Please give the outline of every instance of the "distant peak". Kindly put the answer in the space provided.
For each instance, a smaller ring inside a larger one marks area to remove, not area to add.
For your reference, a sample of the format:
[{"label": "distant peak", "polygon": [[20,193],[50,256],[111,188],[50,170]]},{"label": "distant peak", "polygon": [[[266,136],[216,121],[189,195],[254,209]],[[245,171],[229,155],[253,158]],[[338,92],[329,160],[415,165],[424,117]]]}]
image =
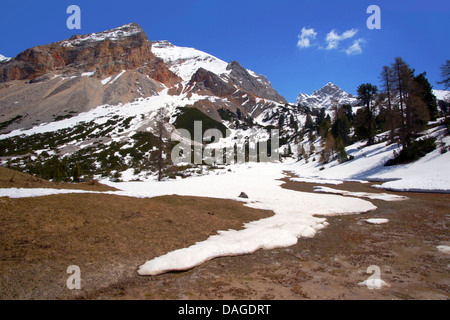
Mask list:
[{"label": "distant peak", "polygon": [[325,88],[336,88],[341,89],[341,88],[334,84],[335,83],[329,82],[324,86],[322,87]]},{"label": "distant peak", "polygon": [[319,90],[315,90],[310,96],[301,92],[296,99],[296,104],[308,105],[312,107],[319,108],[328,108],[332,106],[334,101],[340,104],[350,104],[352,105],[356,103],[356,99],[350,94],[344,91],[343,89],[331,82],[329,82]]},{"label": "distant peak", "polygon": [[3,56],[4,55],[0,54],[0,62],[5,61],[9,61],[11,58]]}]

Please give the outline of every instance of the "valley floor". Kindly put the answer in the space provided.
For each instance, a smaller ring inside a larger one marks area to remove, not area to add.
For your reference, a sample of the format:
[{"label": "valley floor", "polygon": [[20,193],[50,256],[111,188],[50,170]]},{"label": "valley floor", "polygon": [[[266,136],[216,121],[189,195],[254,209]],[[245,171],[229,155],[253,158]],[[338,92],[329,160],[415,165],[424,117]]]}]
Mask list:
[{"label": "valley floor", "polygon": [[[293,246],[270,250],[260,250],[248,255],[216,258],[187,271],[166,273],[158,276],[139,276],[136,268],[147,260],[178,248],[185,248],[205,239],[219,230],[240,229],[243,223],[273,216],[273,212],[250,208],[233,200],[179,196],[167,196],[151,198],[134,198],[109,194],[61,194],[35,198],[0,198],[1,231],[0,298],[5,299],[258,299],[450,299],[448,215],[450,207],[450,194],[414,193],[396,193],[409,200],[396,201],[370,200],[378,209],[362,214],[325,217],[329,225],[310,238],[302,238]],[[66,281],[70,275],[66,270],[69,265],[77,265],[81,268],[82,290],[67,290]],[[379,267],[381,279],[389,285],[370,290],[360,283],[371,277],[366,268],[374,265]],[[383,191],[358,182],[345,182],[332,188],[356,192],[383,193]],[[311,193],[317,183],[294,182],[285,177],[283,189]],[[365,221],[370,218],[384,218],[390,221],[383,224],[370,224]],[[104,191],[105,186],[98,186],[99,190]]]},{"label": "valley floor", "polygon": [[[89,299],[232,299],[270,299],[281,300],[314,299],[428,299],[438,300],[450,298],[450,284],[449,253],[439,249],[447,249],[450,244],[448,229],[450,198],[449,194],[405,193],[409,200],[398,202],[373,201],[379,209],[363,215],[352,215],[327,217],[330,225],[312,238],[299,240],[297,244],[288,248],[269,250],[260,250],[250,255],[217,258],[186,272],[166,274],[154,277],[142,277],[136,276],[123,280],[112,286],[84,296]],[[368,279],[373,273],[366,273],[368,267],[374,265],[380,267],[380,278],[388,284],[380,289],[371,289],[360,283]],[[345,183],[337,188],[361,192],[374,192],[372,188],[359,183]],[[288,182],[283,186],[293,190],[311,191],[315,184]],[[365,222],[370,218],[387,218],[390,222],[377,225]]]}]

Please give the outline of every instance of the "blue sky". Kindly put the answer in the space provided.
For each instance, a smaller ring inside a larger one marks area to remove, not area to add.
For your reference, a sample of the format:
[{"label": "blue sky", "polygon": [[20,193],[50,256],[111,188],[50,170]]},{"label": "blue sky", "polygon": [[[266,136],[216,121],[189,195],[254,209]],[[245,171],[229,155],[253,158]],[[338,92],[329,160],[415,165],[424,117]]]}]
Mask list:
[{"label": "blue sky", "polygon": [[[11,57],[28,48],[65,39],[74,34],[84,34],[101,31],[131,22],[139,23],[151,40],[168,40],[176,45],[193,47],[211,54],[225,61],[237,60],[245,67],[268,77],[274,88],[290,102],[294,101],[299,92],[311,93],[331,81],[354,95],[359,84],[368,82],[379,84],[378,76],[383,66],[391,64],[396,56],[400,56],[418,73],[426,71],[429,80],[435,89],[443,89],[436,82],[440,80],[440,66],[450,59],[450,0],[430,0],[426,1],[410,0],[371,1],[359,0],[338,1],[262,0],[172,0],[158,1],[148,0],[130,1],[79,0],[37,1],[25,0],[2,3],[2,18],[0,22],[0,54]],[[71,3],[81,7],[81,30],[69,30],[66,26],[67,15],[66,10]],[[370,15],[365,12],[369,5],[377,5],[381,11],[381,29],[368,30],[366,22]]]}]

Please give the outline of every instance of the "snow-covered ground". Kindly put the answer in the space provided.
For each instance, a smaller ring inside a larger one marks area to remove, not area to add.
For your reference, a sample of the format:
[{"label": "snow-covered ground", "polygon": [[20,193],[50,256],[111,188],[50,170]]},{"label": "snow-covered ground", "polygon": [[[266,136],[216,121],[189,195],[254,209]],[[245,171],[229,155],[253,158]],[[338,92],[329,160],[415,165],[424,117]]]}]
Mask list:
[{"label": "snow-covered ground", "polygon": [[385,181],[380,187],[387,190],[398,191],[439,192],[446,193],[450,193],[450,172],[449,168],[450,160],[450,152],[441,153],[440,143],[450,146],[450,136],[445,136],[446,126],[438,126],[425,132],[425,136],[438,138],[437,142],[438,146],[435,150],[413,163],[386,167],[384,165],[389,159],[393,158],[393,152],[399,150],[400,146],[395,144],[387,145],[385,142],[366,147],[364,142],[359,142],[346,148],[348,155],[354,156],[353,160],[341,164],[336,161],[323,165],[315,161],[310,161],[306,164],[304,160],[291,165],[290,171],[294,172],[299,178],[306,179],[351,180],[381,181]]}]

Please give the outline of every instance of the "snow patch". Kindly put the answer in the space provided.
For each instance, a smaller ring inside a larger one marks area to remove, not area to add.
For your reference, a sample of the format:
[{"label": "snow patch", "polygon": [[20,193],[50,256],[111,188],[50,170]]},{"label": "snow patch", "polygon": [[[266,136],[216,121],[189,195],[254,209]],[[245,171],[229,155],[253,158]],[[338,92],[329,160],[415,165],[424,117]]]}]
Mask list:
[{"label": "snow patch", "polygon": [[378,218],[369,218],[371,219],[367,219],[364,221],[370,224],[381,224],[388,223],[389,221],[388,219]]},{"label": "snow patch", "polygon": [[90,77],[94,75],[95,75],[96,71],[92,71],[94,72],[88,72],[82,73],[82,75],[80,76],[85,77]]},{"label": "snow patch", "polygon": [[409,199],[407,197],[390,194],[384,193],[376,193],[356,192],[352,192],[343,190],[339,190],[327,187],[320,186],[316,186],[315,188],[314,186],[314,191],[318,192],[335,194],[339,194],[345,196],[362,197],[376,200],[393,201],[400,201]]},{"label": "snow patch", "polygon": [[436,247],[438,251],[445,253],[450,254],[450,246],[443,245],[439,245]]}]

